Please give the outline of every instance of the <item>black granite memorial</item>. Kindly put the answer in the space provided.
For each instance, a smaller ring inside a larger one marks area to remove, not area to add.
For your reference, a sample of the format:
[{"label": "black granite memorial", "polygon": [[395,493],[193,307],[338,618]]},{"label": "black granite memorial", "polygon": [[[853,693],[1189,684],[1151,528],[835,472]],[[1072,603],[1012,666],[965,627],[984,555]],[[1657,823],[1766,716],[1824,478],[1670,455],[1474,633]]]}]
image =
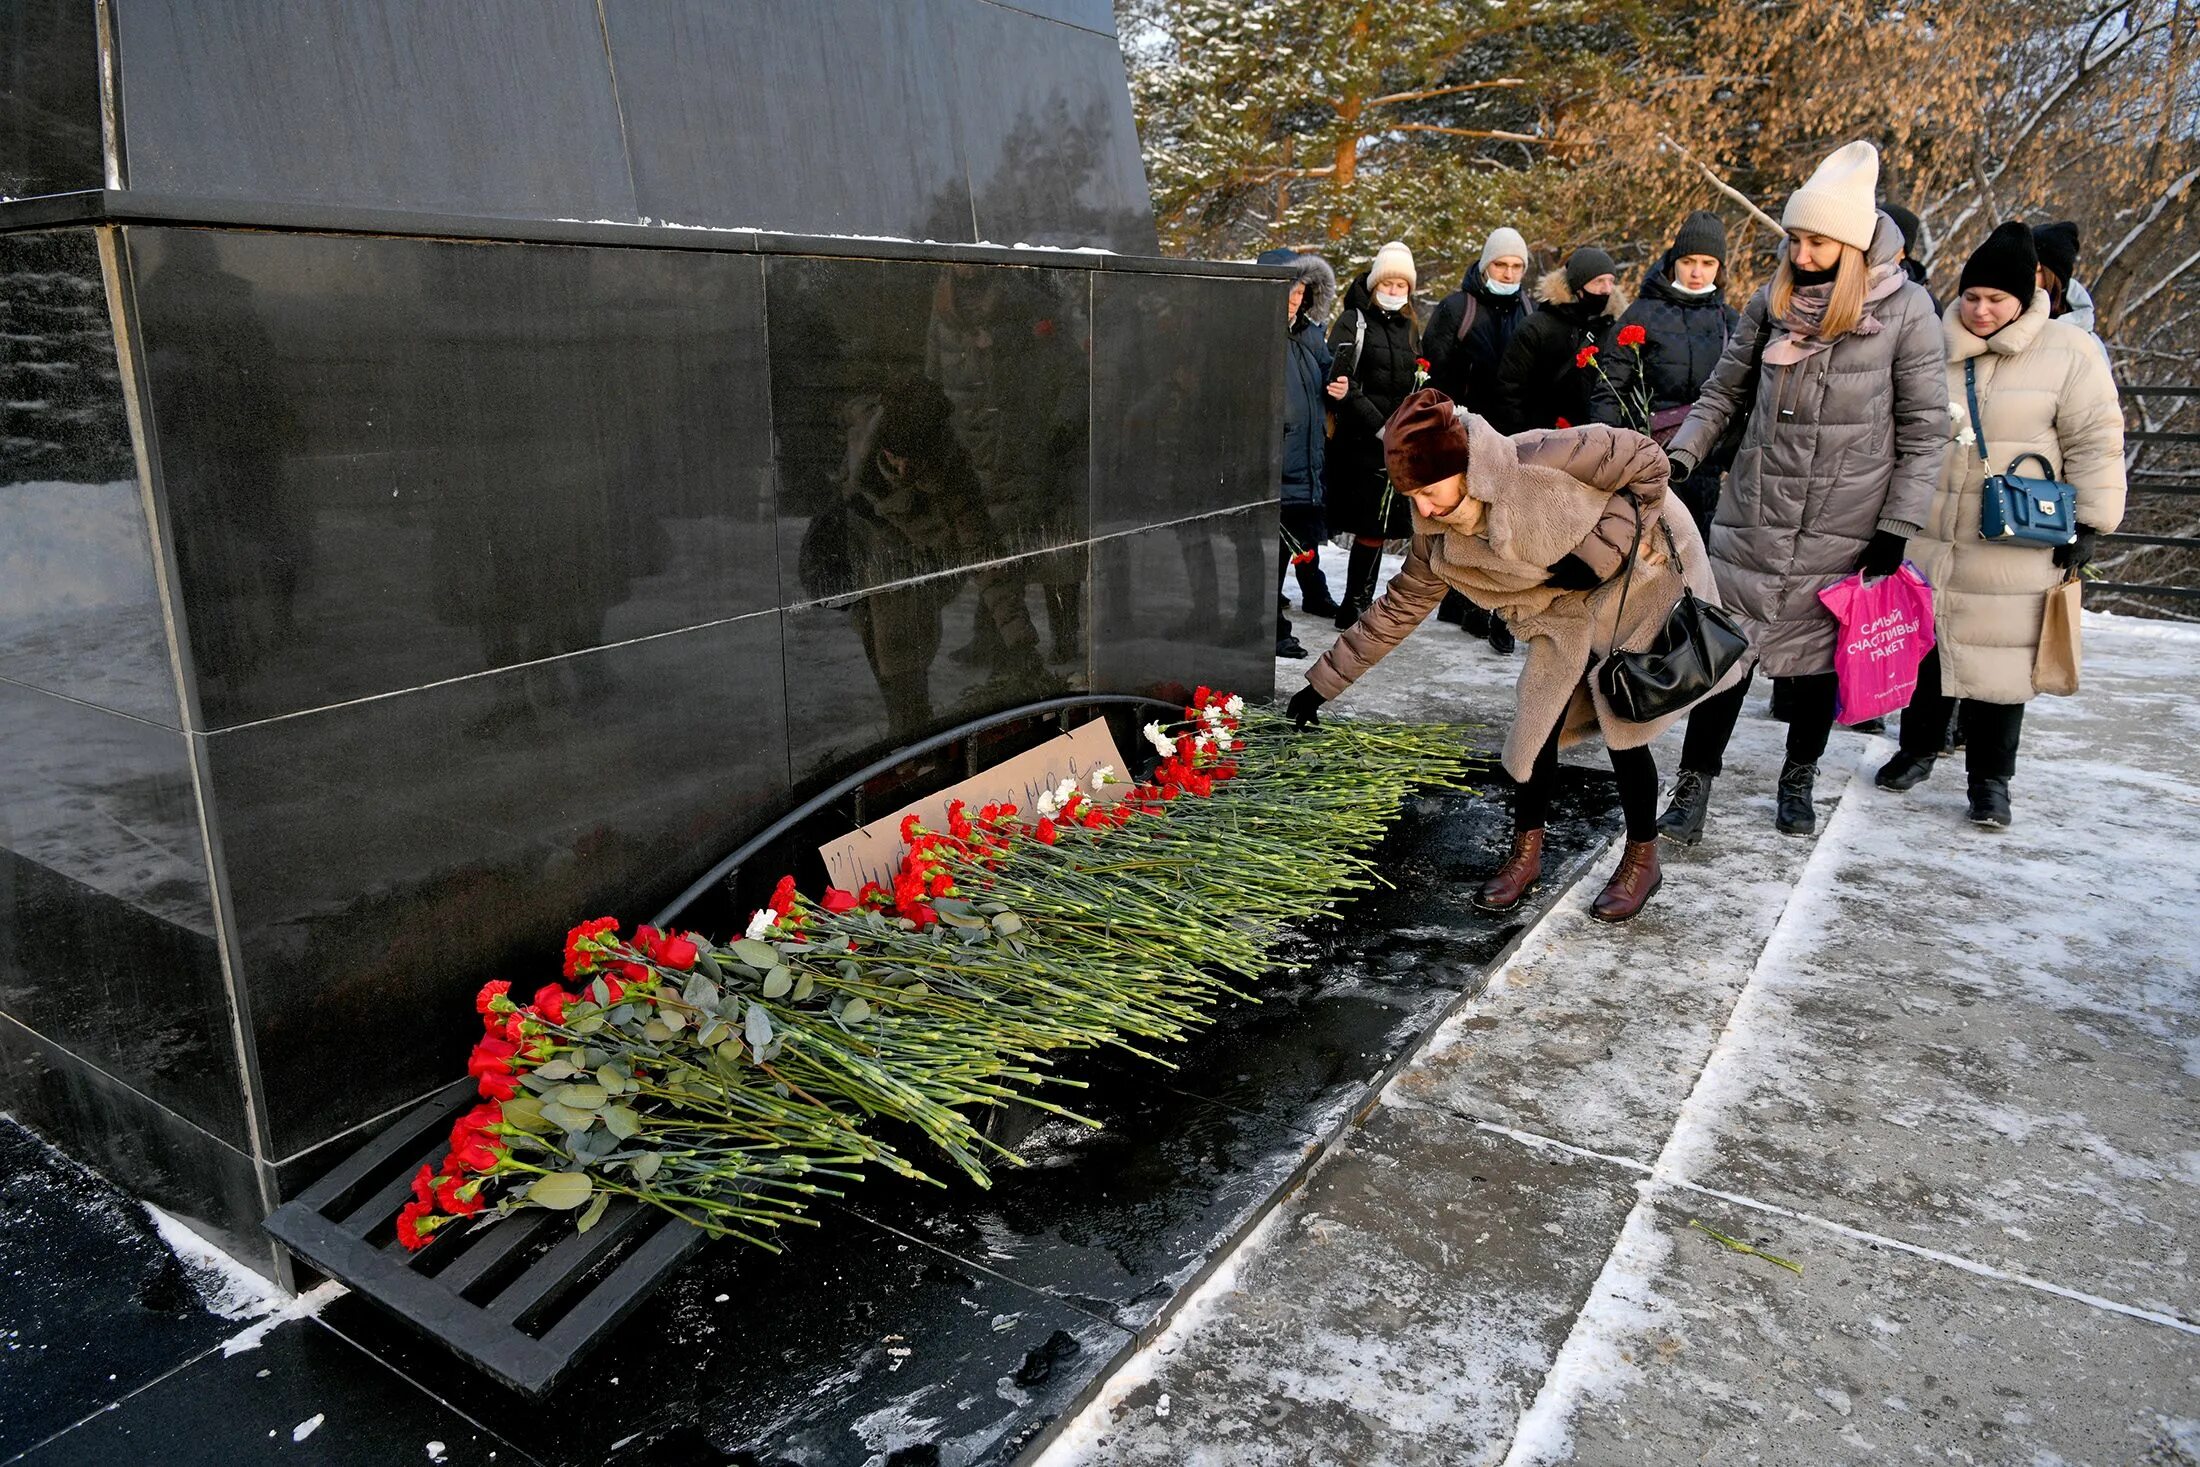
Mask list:
[{"label": "black granite memorial", "polygon": [[1060,691],[1270,690],[1282,281],[1259,268],[1159,260],[1108,3],[1071,0],[0,0],[0,1105],[264,1270],[283,1267],[257,1226],[272,1207],[462,1065],[475,983],[544,971],[568,922],[601,910],[644,914],[800,795],[930,730]]}]

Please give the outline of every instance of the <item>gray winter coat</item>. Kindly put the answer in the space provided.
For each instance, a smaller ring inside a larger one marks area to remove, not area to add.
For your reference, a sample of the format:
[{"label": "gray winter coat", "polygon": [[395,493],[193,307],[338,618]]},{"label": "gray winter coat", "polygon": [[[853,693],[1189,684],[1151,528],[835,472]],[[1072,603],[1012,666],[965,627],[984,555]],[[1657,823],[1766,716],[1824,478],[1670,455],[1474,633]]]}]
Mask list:
[{"label": "gray winter coat", "polygon": [[[1756,402],[1713,520],[1708,548],[1724,606],[1744,621],[1762,670],[1776,678],[1831,672],[1837,625],[1817,594],[1853,573],[1875,529],[1913,537],[1925,521],[1938,480],[1948,435],[1942,328],[1931,295],[1913,281],[1869,309],[1884,328],[1874,336],[1852,333],[1793,367],[1761,366]],[[1733,338],[1668,451],[1698,464],[1712,454],[1727,429],[1767,324],[1769,285],[1752,297]],[[1898,259],[1902,236],[1882,213],[1868,258],[1874,265]]]}]

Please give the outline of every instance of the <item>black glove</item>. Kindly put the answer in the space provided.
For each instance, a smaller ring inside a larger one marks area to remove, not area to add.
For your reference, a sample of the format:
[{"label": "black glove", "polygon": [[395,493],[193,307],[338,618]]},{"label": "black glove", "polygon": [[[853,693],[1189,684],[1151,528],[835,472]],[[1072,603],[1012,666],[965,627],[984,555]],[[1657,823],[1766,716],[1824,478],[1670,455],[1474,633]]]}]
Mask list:
[{"label": "black glove", "polygon": [[1669,481],[1671,485],[1678,486],[1693,476],[1697,467],[1696,463],[1685,454],[1677,453],[1668,453]]},{"label": "black glove", "polygon": [[1601,584],[1603,579],[1592,567],[1570,552],[1549,568],[1546,574],[1546,584],[1555,589],[1571,591],[1591,590]]},{"label": "black glove", "polygon": [[1318,711],[1327,700],[1308,684],[1291,697],[1286,709],[1296,729],[1303,730],[1319,724]]},{"label": "black glove", "polygon": [[2053,549],[2053,564],[2075,576],[2091,563],[2095,555],[2099,531],[2081,524],[2076,527],[2076,538],[2073,543]]},{"label": "black glove", "polygon": [[1866,578],[1877,579],[1893,574],[1901,567],[1907,544],[1907,538],[1882,529],[1874,532],[1856,567]]}]

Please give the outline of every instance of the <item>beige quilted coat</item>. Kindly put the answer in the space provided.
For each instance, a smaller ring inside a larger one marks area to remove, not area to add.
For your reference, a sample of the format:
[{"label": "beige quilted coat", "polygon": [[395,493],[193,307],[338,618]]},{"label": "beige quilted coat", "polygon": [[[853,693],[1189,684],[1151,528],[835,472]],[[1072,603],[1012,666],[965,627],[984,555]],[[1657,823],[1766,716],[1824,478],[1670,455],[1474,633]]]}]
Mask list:
[{"label": "beige quilted coat", "polygon": [[[1988,464],[1999,473],[2026,452],[2041,454],[2061,479],[2077,488],[2077,522],[2104,533],[2115,530],[2124,512],[2123,420],[2107,361],[2094,337],[2065,321],[2049,319],[2048,296],[2039,291],[2023,315],[1984,341],[1964,328],[1954,305],[1942,323],[1948,350],[1949,443],[1924,528],[1910,542],[1909,555],[1933,587],[1943,692],[1952,697],[2004,704],[2028,702],[2046,595],[2063,577],[2047,547],[1986,541],[1979,536],[1984,469],[1976,445],[1956,440],[1971,423],[1965,389],[1965,362],[1975,362]],[[2035,460],[2017,470],[2028,477],[2045,473]]]},{"label": "beige quilted coat", "polygon": [[[1709,561],[1685,506],[1667,494],[1666,456],[1652,439],[1629,430],[1600,425],[1503,436],[1479,416],[1467,415],[1470,460],[1466,476],[1467,502],[1440,522],[1414,515],[1414,535],[1405,565],[1380,597],[1310,670],[1308,681],[1324,698],[1335,699],[1425,619],[1450,587],[1504,617],[1526,649],[1516,691],[1517,713],[1502,754],[1506,772],[1524,781],[1552,727],[1563,718],[1565,744],[1599,731],[1613,749],[1646,746],[1682,715],[1637,724],[1620,719],[1586,673],[1612,644],[1622,585],[1614,578],[1590,591],[1558,591],[1544,584],[1547,569],[1571,552],[1606,577],[1617,577],[1635,533],[1635,512],[1618,493],[1629,489],[1641,504],[1646,530],[1618,641],[1623,650],[1642,650],[1655,636],[1686,585],[1702,600],[1717,602]],[[1674,567],[1657,526],[1661,520],[1671,533],[1683,565]]]}]

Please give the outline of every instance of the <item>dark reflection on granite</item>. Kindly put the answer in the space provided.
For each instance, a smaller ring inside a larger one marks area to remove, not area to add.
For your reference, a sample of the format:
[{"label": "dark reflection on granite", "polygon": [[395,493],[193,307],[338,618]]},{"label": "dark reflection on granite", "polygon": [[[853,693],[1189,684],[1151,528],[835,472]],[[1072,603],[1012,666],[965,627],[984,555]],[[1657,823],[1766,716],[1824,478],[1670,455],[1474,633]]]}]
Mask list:
[{"label": "dark reflection on granite", "polygon": [[185,735],[0,680],[0,738],[9,776],[0,783],[0,1009],[240,1148],[249,1144]]},{"label": "dark reflection on granite", "polygon": [[233,1256],[265,1274],[274,1270],[274,1249],[259,1226],[264,1214],[252,1159],[9,1019],[0,1015],[0,1091],[10,1116],[61,1145],[131,1194],[191,1220]]},{"label": "dark reflection on granite", "polygon": [[780,488],[781,553],[788,604],[861,590],[928,573],[1081,541],[1087,536],[1088,272],[795,257],[771,259],[767,265],[773,414]]},{"label": "dark reflection on granite", "polygon": [[135,228],[130,231],[157,439],[204,719],[216,728],[731,617],[775,605],[760,262],[739,255]]},{"label": "dark reflection on granite", "polygon": [[7,1320],[7,1397],[0,1404],[0,1457],[23,1451],[233,1336],[239,1326],[208,1311],[176,1256],[159,1237],[149,1214],[129,1197],[11,1121],[0,1117],[0,1204],[8,1223],[0,1232],[0,1315]]},{"label": "dark reflection on granite", "polygon": [[930,5],[900,0],[757,0],[735,7],[709,0],[606,0],[604,10],[641,213],[678,223],[817,234],[873,234],[948,242],[974,240],[969,181],[956,131],[956,115],[969,99],[954,96],[947,55]]},{"label": "dark reflection on granite", "polygon": [[1149,1070],[1147,1084],[1109,1084],[1086,1091],[1064,1090],[1051,1097],[1104,1125],[1100,1131],[1051,1117],[1013,1145],[1029,1167],[997,1166],[990,1191],[955,1178],[944,1189],[875,1178],[850,1197],[849,1206],[860,1214],[962,1258],[968,1258],[1135,1331],[1150,1322],[1211,1255],[1247,1225],[1307,1154],[1308,1137],[1275,1120],[1199,1101],[1155,1086]]},{"label": "dark reflection on granite", "polygon": [[1042,1295],[830,1209],[820,1209],[821,1227],[792,1230],[780,1258],[739,1243],[712,1244],[685,1267],[639,1315],[609,1336],[570,1381],[539,1402],[491,1386],[424,1343],[393,1328],[355,1297],[335,1301],[321,1319],[445,1399],[464,1401],[476,1419],[550,1467],[699,1467],[703,1464],[1007,1464],[1130,1344],[1127,1332]]},{"label": "dark reflection on granite", "polygon": [[311,1319],[275,1328],[256,1348],[233,1355],[216,1350],[69,1431],[23,1460],[38,1467],[78,1464],[160,1463],[162,1467],[238,1467],[266,1460],[310,1461],[318,1467],[374,1467],[433,1462],[455,1467],[527,1467],[511,1446],[476,1427],[455,1408],[361,1357],[358,1351]]},{"label": "dark reflection on granite", "polygon": [[795,785],[805,786],[968,718],[1086,687],[1086,645],[1080,634],[1086,595],[1087,552],[1079,548],[1027,557],[978,571],[939,575],[884,588],[847,602],[808,605],[785,612],[789,732]]},{"label": "dark reflection on granite", "polygon": [[324,203],[531,218],[632,221],[637,217],[622,142],[617,101],[594,0],[382,0],[115,0],[129,187],[145,191],[283,203]]},{"label": "dark reflection on granite", "polygon": [[101,187],[104,175],[95,6],[76,0],[12,0],[0,18],[0,197],[23,197]]},{"label": "dark reflection on granite", "polygon": [[0,676],[171,726],[180,726],[177,693],[160,614],[150,538],[138,482],[94,229],[84,228],[0,236]]},{"label": "dark reflection on granite", "polygon": [[1281,282],[1150,276],[1105,271],[1095,278],[1093,314],[1093,524],[1098,535],[1277,498],[1280,480],[1285,288]]},{"label": "dark reflection on granite", "polygon": [[1111,0],[988,0],[1005,8],[1021,11],[1111,35],[1117,31]]},{"label": "dark reflection on granite", "polygon": [[237,927],[235,961],[250,999],[277,1160],[462,1074],[475,986],[494,975],[525,985],[554,977],[563,934],[576,919],[604,912],[639,920],[787,803],[779,618],[768,614],[207,737],[215,813]]},{"label": "dark reflection on granite", "polygon": [[973,0],[934,0],[947,24],[958,97],[963,98],[962,127],[980,241],[1070,247],[1099,246],[1127,255],[1160,254],[1119,45],[1115,39]]},{"label": "dark reflection on granite", "polygon": [[1095,543],[1093,690],[1180,698],[1191,690],[1187,680],[1236,691],[1256,702],[1268,700],[1274,692],[1274,601],[1278,586],[1278,526],[1275,506],[1264,506],[1116,536]]}]

